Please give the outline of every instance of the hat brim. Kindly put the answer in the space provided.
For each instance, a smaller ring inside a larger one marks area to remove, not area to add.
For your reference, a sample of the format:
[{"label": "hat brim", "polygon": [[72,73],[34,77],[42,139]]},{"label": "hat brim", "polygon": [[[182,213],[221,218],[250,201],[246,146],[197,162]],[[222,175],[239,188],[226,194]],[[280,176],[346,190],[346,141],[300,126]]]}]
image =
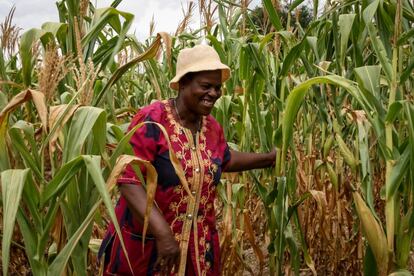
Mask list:
[{"label": "hat brim", "polygon": [[207,64],[203,64],[203,66],[198,65],[196,66],[190,67],[178,74],[170,81],[169,85],[171,89],[175,90],[179,90],[179,82],[182,77],[188,73],[193,72],[212,71],[217,70],[221,70],[221,81],[223,82],[227,81],[230,77],[231,73],[230,72],[230,68],[226,65],[222,63],[221,63],[213,62],[215,63]]}]

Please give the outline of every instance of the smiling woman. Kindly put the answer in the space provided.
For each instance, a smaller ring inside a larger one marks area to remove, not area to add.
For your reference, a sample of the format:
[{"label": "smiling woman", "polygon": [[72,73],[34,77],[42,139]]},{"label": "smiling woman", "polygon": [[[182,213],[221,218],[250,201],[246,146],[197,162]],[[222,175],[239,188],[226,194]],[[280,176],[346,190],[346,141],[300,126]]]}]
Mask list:
[{"label": "smiling woman", "polygon": [[[149,234],[143,242],[142,237],[142,228],[147,200],[145,191],[132,168],[128,168],[122,177],[117,180],[122,194],[115,210],[134,275],[169,275],[173,272],[183,275],[220,275],[220,263],[219,240],[216,228],[214,204],[216,193],[216,186],[220,179],[222,171],[242,171],[248,169],[269,167],[273,164],[276,157],[275,151],[261,154],[236,152],[229,149],[224,136],[222,127],[210,114],[216,101],[221,95],[221,84],[230,77],[230,69],[220,61],[219,56],[211,46],[199,45],[189,49],[185,49],[180,52],[177,59],[177,73],[170,83],[170,87],[178,91],[178,96],[174,99],[156,102],[140,110],[131,123],[130,129],[142,122],[155,122],[164,126],[171,144],[169,148],[167,139],[154,124],[146,124],[137,130],[131,140],[136,155],[153,163],[158,175],[158,184],[155,196],[156,206],[149,215]],[[105,253],[104,267],[106,275],[132,275],[118,238],[115,234],[114,226],[110,225],[100,250],[100,257]],[[176,173],[169,157],[169,151],[174,151],[183,169],[191,193],[187,192]],[[145,179],[145,169],[141,168]]]}]

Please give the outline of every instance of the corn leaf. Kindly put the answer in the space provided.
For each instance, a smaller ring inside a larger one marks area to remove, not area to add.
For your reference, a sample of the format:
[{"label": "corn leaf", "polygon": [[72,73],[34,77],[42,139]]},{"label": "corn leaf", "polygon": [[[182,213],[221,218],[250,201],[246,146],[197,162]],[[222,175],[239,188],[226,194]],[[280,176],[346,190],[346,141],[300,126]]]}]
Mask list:
[{"label": "corn leaf", "polygon": [[101,200],[93,205],[88,214],[78,229],[69,239],[64,247],[49,266],[47,274],[50,275],[62,275],[69,259],[75,247],[91,223],[94,217],[96,211],[101,204]]},{"label": "corn leaf", "polygon": [[341,64],[344,64],[345,57],[346,55],[346,51],[348,47],[348,43],[353,24],[355,18],[355,14],[341,14],[338,19],[339,31],[341,35],[340,44],[340,60]]},{"label": "corn leaf", "polygon": [[2,259],[3,275],[7,276],[9,263],[10,245],[12,240],[12,236],[15,223],[17,210],[18,210],[22,194],[25,183],[28,181],[30,169],[25,169],[23,170],[6,170],[1,173],[2,200],[3,206],[3,225],[2,248]]},{"label": "corn leaf", "polygon": [[412,276],[411,272],[407,270],[403,269],[400,269],[396,271],[389,274],[388,276]]},{"label": "corn leaf", "polygon": [[271,0],[263,0],[263,5],[269,15],[269,17],[270,21],[277,31],[279,31],[283,29],[280,18]]},{"label": "corn leaf", "polygon": [[120,79],[125,72],[134,66],[139,62],[149,59],[155,56],[161,44],[161,36],[157,35],[156,39],[154,41],[145,52],[141,54],[137,57],[117,69],[103,88],[98,94],[98,95],[94,101],[95,106],[99,104],[103,96],[108,89]]},{"label": "corn leaf", "polygon": [[408,146],[407,146],[403,153],[398,159],[394,165],[391,170],[390,176],[387,180],[386,189],[387,201],[392,199],[399,187],[402,181],[406,175],[408,171],[408,170],[412,153],[412,148]]},{"label": "corn leaf", "polygon": [[281,170],[284,171],[284,159],[285,159],[288,147],[291,143],[292,136],[294,123],[299,109],[309,88],[313,85],[323,83],[334,84],[339,86],[343,88],[353,96],[365,109],[370,110],[365,104],[365,102],[362,97],[360,90],[356,87],[354,83],[346,79],[336,75],[332,75],[328,76],[316,77],[306,81],[295,87],[288,96],[283,118],[282,125],[283,142],[282,145],[282,163]]},{"label": "corn leaf", "polygon": [[388,253],[387,240],[384,232],[381,226],[375,218],[371,211],[366,204],[358,192],[353,192],[353,196],[357,213],[360,219],[363,231],[366,238],[371,248],[376,260],[379,274],[381,275],[387,272],[388,268]]},{"label": "corn leaf", "polygon": [[22,65],[22,71],[25,87],[30,87],[33,67],[34,66],[33,62],[34,56],[33,58],[32,48],[33,44],[43,35],[46,33],[44,30],[36,29],[31,29],[22,34],[20,41],[20,46],[19,51],[21,59]]},{"label": "corn leaf", "polygon": [[[84,146],[86,140],[95,126],[96,125],[105,129],[106,123],[106,112],[102,109],[97,108],[89,106],[87,107],[81,107],[76,110],[73,116],[72,122],[69,129],[69,132],[66,138],[65,143],[62,160],[65,163],[76,157],[81,154],[81,151]],[[101,136],[100,141],[96,140],[100,148],[104,147],[103,143],[105,138]]]},{"label": "corn leaf", "polygon": [[364,98],[367,104],[373,105],[379,114],[383,115],[385,112],[384,108],[379,101],[381,97],[380,92],[380,73],[381,67],[375,65],[373,66],[367,66],[359,67],[354,69],[357,81],[361,90],[364,94]]},{"label": "corn leaf", "polygon": [[79,105],[61,105],[57,106],[50,106],[50,112],[49,119],[50,139],[45,139],[49,141],[49,146],[51,153],[55,152],[56,148],[56,143],[59,135],[66,124],[73,115],[75,111],[79,108]]},{"label": "corn leaf", "polygon": [[386,51],[382,42],[377,36],[378,31],[372,22],[374,16],[378,8],[380,0],[374,0],[363,12],[363,19],[366,24],[367,28],[373,47],[387,78],[390,83],[392,79],[392,69],[390,61]]}]

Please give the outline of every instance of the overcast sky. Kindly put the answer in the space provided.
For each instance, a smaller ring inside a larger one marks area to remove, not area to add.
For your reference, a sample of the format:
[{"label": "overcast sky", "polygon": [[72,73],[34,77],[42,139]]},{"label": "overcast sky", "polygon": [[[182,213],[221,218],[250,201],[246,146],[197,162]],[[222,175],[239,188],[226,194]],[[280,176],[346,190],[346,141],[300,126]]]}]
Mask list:
[{"label": "overcast sky", "polygon": [[[129,12],[135,15],[134,23],[131,27],[130,32],[135,32],[139,40],[143,40],[147,38],[149,34],[149,25],[153,15],[156,23],[155,27],[155,31],[165,31],[171,33],[175,32],[176,28],[183,17],[182,7],[186,7],[189,0],[123,0],[118,7],[119,10]],[[43,23],[49,21],[58,22],[58,14],[55,0],[0,0],[0,21],[2,23],[14,4],[16,9],[13,21],[17,26],[25,30],[32,28],[40,28]],[[108,7],[112,1],[108,0],[92,0],[96,7]],[[192,19],[194,26],[198,26],[198,17],[199,19],[198,9],[195,9]],[[261,1],[259,0],[253,0],[251,6],[257,6]],[[199,1],[192,1],[196,3]]]}]

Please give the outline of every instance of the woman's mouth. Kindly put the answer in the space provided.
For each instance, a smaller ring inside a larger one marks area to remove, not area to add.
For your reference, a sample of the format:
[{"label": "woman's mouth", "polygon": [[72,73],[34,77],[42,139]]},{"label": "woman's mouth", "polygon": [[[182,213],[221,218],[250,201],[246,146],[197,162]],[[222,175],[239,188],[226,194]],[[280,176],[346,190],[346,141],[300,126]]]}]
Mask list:
[{"label": "woman's mouth", "polygon": [[213,100],[206,99],[202,99],[201,101],[203,104],[204,105],[208,107],[213,107],[215,103],[215,101]]}]

